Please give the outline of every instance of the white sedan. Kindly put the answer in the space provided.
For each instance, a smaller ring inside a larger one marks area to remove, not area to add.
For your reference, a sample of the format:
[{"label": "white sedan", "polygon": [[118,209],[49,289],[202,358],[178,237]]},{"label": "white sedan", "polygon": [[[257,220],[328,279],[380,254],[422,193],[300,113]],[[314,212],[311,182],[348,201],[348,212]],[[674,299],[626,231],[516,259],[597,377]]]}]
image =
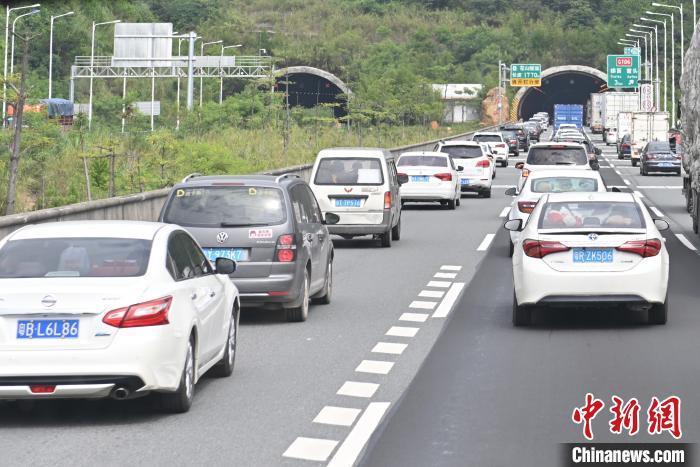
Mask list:
[{"label": "white sedan", "polygon": [[669,257],[659,230],[668,229],[668,223],[659,219],[652,219],[638,197],[628,193],[562,193],[543,196],[525,226],[519,218],[507,221],[504,228],[521,233],[512,260],[514,284],[513,323],[517,326],[529,324],[533,308],[544,306],[624,304],[631,309],[648,311],[650,323],[666,324],[668,310],[667,292],[669,273]]},{"label": "white sedan", "polygon": [[440,142],[436,147],[437,151],[450,155],[455,166],[463,168],[458,173],[461,193],[473,192],[477,193],[479,197],[489,198],[491,194],[492,181],[496,173],[496,165],[489,146],[485,143],[479,143],[471,141],[449,141],[447,142]]},{"label": "white sedan", "polygon": [[[552,193],[577,192],[606,192],[607,188],[598,171],[584,171],[561,169],[562,170],[533,171],[527,179],[519,193],[515,187],[506,190],[506,196],[517,196],[508,215],[508,220],[521,219],[524,226],[529,217],[543,194]],[[512,256],[515,242],[519,239],[519,231],[510,231],[510,256]]]},{"label": "white sedan", "polygon": [[229,259],[217,258],[215,271],[191,236],[178,226],[155,223],[119,221],[79,221],[40,224],[22,228],[0,240],[0,399],[103,398],[126,399],[157,392],[164,410],[183,413],[191,407],[196,381],[211,368],[221,377],[232,374],[235,359],[239,304],[238,291],[227,275],[235,271],[235,263]]},{"label": "white sedan", "polygon": [[449,155],[441,152],[408,152],[401,154],[397,162],[397,171],[408,176],[408,182],[401,185],[400,190],[402,202],[421,202],[432,201],[439,202],[451,209],[459,206],[461,196],[458,171],[462,168],[455,166]]}]

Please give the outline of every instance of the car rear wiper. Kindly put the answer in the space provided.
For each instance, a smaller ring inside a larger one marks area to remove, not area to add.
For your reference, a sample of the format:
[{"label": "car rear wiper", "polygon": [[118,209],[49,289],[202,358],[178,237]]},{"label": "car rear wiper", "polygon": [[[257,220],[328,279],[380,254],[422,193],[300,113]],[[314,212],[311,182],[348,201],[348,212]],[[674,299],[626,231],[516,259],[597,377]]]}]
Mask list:
[{"label": "car rear wiper", "polygon": [[560,162],[556,162],[555,165],[575,165],[575,163],[573,162],[568,162],[558,161]]},{"label": "car rear wiper", "polygon": [[266,223],[237,223],[221,222],[220,225],[222,227],[249,227],[266,226],[270,224]]}]

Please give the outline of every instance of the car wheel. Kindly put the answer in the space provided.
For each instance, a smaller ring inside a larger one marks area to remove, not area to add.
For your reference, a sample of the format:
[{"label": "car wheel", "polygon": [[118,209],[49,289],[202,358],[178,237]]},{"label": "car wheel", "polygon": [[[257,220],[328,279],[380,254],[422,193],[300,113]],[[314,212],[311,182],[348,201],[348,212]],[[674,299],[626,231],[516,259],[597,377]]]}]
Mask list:
[{"label": "car wheel", "polygon": [[315,302],[321,304],[326,305],[331,303],[333,284],[333,272],[332,259],[328,262],[325,285],[320,295],[315,299]]},{"label": "car wheel", "polygon": [[456,206],[461,206],[461,193],[456,199]]},{"label": "car wheel", "polygon": [[170,413],[186,413],[191,407],[194,395],[195,381],[195,367],[194,344],[192,336],[188,343],[185,363],[178,388],[174,393],[164,393],[160,394],[160,399],[161,407],[166,411]]},{"label": "car wheel", "polygon": [[514,291],[513,296],[513,304],[512,308],[513,313],[512,318],[513,325],[518,327],[523,326],[530,324],[531,318],[531,311],[528,307],[522,306],[517,304],[517,299]]},{"label": "car wheel", "polygon": [[234,368],[236,355],[237,337],[237,324],[238,320],[237,318],[238,312],[234,306],[234,309],[232,315],[227,338],[225,351],[223,356],[221,362],[212,369],[212,375],[220,377],[228,377],[232,375]]},{"label": "car wheel", "polygon": [[632,167],[636,167],[637,165],[637,160],[632,158],[631,161],[631,163]]},{"label": "car wheel", "polygon": [[450,210],[455,210],[456,208],[456,202],[453,198],[453,200],[448,200],[447,203],[447,209]]},{"label": "car wheel", "polygon": [[479,197],[480,196],[484,198],[490,198],[491,196],[491,189],[489,189],[484,191],[483,191],[479,193]]},{"label": "car wheel", "polygon": [[514,253],[515,244],[511,241],[509,241],[509,257],[513,257]]},{"label": "car wheel", "polygon": [[297,307],[285,309],[286,315],[286,320],[289,322],[304,322],[308,317],[310,297],[309,299],[309,274],[307,269],[305,267],[301,295],[302,293],[302,299],[301,304]]},{"label": "car wheel", "polygon": [[662,325],[667,323],[669,300],[667,295],[665,302],[662,304],[653,304],[649,311],[649,315],[648,319],[650,324]]},{"label": "car wheel", "polygon": [[399,221],[397,222],[396,226],[393,227],[391,232],[392,240],[396,241],[400,240],[401,234],[401,217],[399,217]]},{"label": "car wheel", "polygon": [[380,235],[380,241],[381,247],[386,248],[392,247],[391,246],[392,239],[392,235],[391,230]]},{"label": "car wheel", "polygon": [[509,163],[508,159],[507,159],[503,161],[502,160],[501,167],[508,167]]}]

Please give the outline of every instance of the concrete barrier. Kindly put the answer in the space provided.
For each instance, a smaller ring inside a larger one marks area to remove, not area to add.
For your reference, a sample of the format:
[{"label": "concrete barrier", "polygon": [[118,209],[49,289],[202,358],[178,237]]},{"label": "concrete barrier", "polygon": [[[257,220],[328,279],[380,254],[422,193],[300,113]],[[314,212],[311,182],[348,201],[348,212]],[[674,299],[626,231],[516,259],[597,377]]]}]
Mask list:
[{"label": "concrete barrier", "polygon": [[[153,191],[75,204],[0,217],[0,239],[25,225],[47,222],[79,220],[131,220],[152,221],[156,220],[170,190],[166,188]],[[395,155],[408,151],[417,151],[432,150],[436,143],[442,140],[456,140],[469,138],[474,132],[470,132],[449,137],[391,149]],[[309,182],[312,164],[307,164],[262,172],[271,175],[280,175],[286,173],[295,173],[305,180]],[[497,127],[487,127],[477,131],[487,131]]]}]

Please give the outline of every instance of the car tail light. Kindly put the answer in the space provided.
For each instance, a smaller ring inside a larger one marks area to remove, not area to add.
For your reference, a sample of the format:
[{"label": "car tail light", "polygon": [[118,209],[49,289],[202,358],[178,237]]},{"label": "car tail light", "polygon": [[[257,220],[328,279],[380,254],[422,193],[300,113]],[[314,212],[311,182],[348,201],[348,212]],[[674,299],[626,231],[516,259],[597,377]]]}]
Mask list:
[{"label": "car tail light", "polygon": [[55,392],[56,386],[54,385],[30,385],[30,391],[34,394],[51,394]]},{"label": "car tail light", "polygon": [[102,321],[107,324],[119,328],[143,327],[148,326],[165,325],[169,323],[168,316],[169,309],[172,302],[172,297],[168,296],[162,298],[129,306],[107,312]]},{"label": "car tail light", "polygon": [[630,241],[616,248],[619,251],[637,254],[645,258],[648,257],[653,257],[658,255],[662,246],[662,242],[658,239],[650,239],[648,240]]},{"label": "car tail light", "polygon": [[516,144],[517,142],[517,140],[512,140],[511,139],[510,144]]},{"label": "car tail light", "polygon": [[436,174],[432,175],[442,181],[452,181],[452,175],[449,173],[438,173]]},{"label": "car tail light", "polygon": [[630,145],[628,144],[622,144],[621,147],[623,149],[630,149]]},{"label": "car tail light", "polygon": [[296,248],[297,248],[295,236],[292,234],[285,234],[279,236],[277,240],[275,256],[278,262],[294,262],[296,255]]},{"label": "car tail light", "polygon": [[489,161],[484,159],[485,160],[481,160],[476,163],[476,167],[485,168],[486,168],[490,167],[490,163]]},{"label": "car tail light", "polygon": [[499,148],[504,148],[507,146],[504,144],[501,143],[494,145]]},{"label": "car tail light", "polygon": [[532,212],[537,204],[537,202],[535,201],[519,201],[518,204],[518,208],[520,212],[528,214],[532,213]]},{"label": "car tail light", "polygon": [[397,176],[408,176],[407,174],[403,173],[397,173]]},{"label": "car tail light", "polygon": [[384,195],[384,209],[391,209],[392,205],[392,197],[391,192],[387,191]]},{"label": "car tail light", "polygon": [[648,153],[646,155],[646,159],[648,160],[652,160],[656,158],[654,154]]},{"label": "car tail light", "polygon": [[523,243],[523,248],[524,252],[528,257],[537,258],[543,258],[548,255],[554,253],[569,251],[570,248],[557,241],[542,241],[527,239]]}]

